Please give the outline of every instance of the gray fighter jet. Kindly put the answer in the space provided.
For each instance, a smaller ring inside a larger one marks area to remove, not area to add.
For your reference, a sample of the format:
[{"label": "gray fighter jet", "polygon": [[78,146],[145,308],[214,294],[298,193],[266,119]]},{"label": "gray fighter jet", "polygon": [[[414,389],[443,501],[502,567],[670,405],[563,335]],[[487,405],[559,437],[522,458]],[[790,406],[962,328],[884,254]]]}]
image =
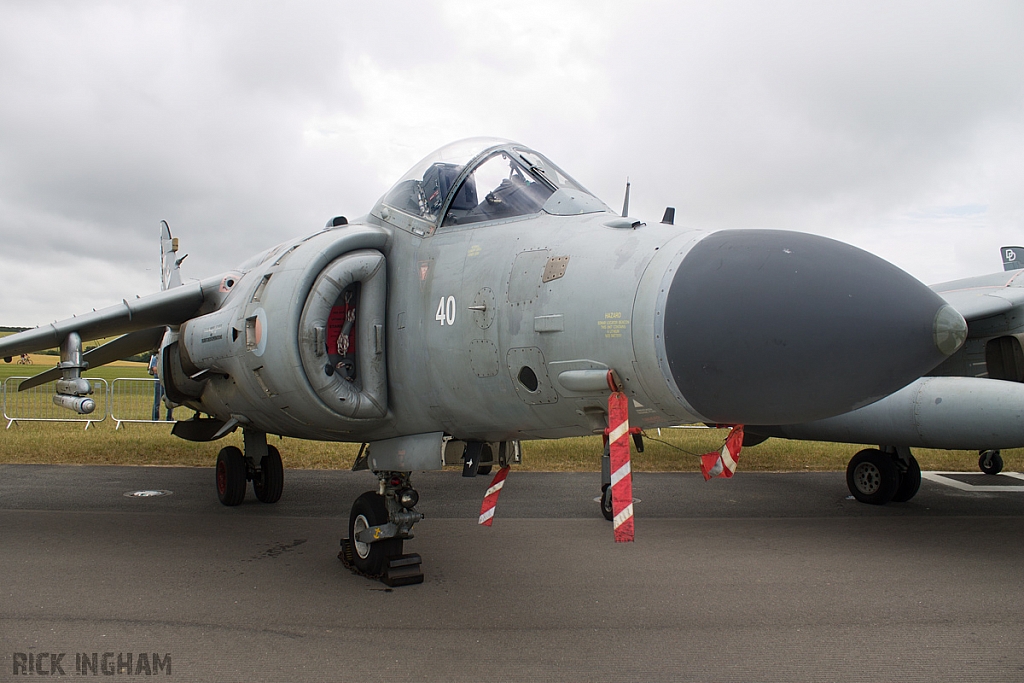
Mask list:
[{"label": "gray fighter jet", "polygon": [[875,504],[909,501],[920,489],[921,470],[910,449],[917,447],[979,451],[979,469],[988,474],[998,474],[1003,466],[1000,449],[1024,447],[1024,269],[1024,247],[1002,247],[1001,254],[1005,271],[939,284],[932,287],[969,322],[967,341],[959,350],[931,372],[884,399],[847,414],[808,423],[777,426],[746,426],[747,445],[753,445],[771,436],[802,440],[883,444],[857,453],[846,468],[849,491],[860,501]]},{"label": "gray fighter jet", "polygon": [[[164,226],[164,291],[0,339],[0,357],[59,346],[61,364],[21,386],[56,380],[55,402],[83,413],[94,407],[83,369],[159,347],[159,375],[171,402],[194,409],[195,417],[175,423],[174,435],[203,442],[242,428],[244,448],[224,447],[216,461],[217,493],[225,506],[241,503],[249,480],[261,502],[278,501],[284,482],[280,455],[266,434],[367,444],[356,464],[376,473],[380,484],[353,504],[348,531],[356,567],[370,575],[384,571],[420,518],[410,474],[463,461],[465,474],[517,460],[520,441],[601,433],[607,426],[607,399],[613,386],[629,396],[631,424],[649,428],[683,423],[786,424],[822,419],[859,408],[898,390],[956,353],[966,337],[965,320],[941,297],[895,266],[857,248],[821,236],[773,230],[702,231],[618,215],[542,154],[509,140],[471,139],[446,146],[419,162],[360,220],[332,219],[325,228],[265,251],[231,271],[202,281],[180,282],[176,243]],[[115,335],[119,338],[83,355],[82,341]]]}]

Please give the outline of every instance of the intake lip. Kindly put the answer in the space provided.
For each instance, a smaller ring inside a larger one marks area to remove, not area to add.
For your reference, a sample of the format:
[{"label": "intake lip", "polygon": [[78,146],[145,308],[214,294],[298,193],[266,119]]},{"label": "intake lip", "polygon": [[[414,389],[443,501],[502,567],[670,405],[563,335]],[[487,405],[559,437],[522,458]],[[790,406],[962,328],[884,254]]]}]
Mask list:
[{"label": "intake lip", "polygon": [[710,422],[749,424],[785,424],[819,419],[853,410],[892,393],[935,367],[962,344],[961,317],[931,290],[899,268],[861,249],[817,235],[773,230],[734,230],[712,233],[693,246],[679,266],[666,297],[664,331],[665,349],[672,378],[686,401]]}]

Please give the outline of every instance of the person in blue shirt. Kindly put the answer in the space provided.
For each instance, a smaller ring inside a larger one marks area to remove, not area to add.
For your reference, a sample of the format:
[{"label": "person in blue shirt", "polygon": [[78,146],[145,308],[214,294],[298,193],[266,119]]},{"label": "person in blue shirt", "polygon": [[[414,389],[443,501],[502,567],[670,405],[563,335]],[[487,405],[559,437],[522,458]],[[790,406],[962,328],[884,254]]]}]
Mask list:
[{"label": "person in blue shirt", "polygon": [[[163,387],[157,374],[158,355],[154,352],[149,360],[148,373],[156,379],[154,386],[154,394],[152,410],[152,421],[159,421],[159,413],[160,403],[164,393]],[[167,407],[166,418],[167,422],[173,420],[173,410]]]}]

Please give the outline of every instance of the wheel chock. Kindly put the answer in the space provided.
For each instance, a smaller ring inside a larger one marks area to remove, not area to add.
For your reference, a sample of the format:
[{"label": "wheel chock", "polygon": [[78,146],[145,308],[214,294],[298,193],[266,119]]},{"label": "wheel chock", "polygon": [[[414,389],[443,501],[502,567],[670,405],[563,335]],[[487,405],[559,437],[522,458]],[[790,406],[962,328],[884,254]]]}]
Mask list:
[{"label": "wheel chock", "polygon": [[353,552],[351,540],[347,538],[342,538],[340,544],[342,549],[339,553],[338,557],[346,567],[353,568]]},{"label": "wheel chock", "polygon": [[391,587],[419,584],[423,582],[424,578],[420,566],[422,561],[420,555],[414,553],[400,555],[389,558],[382,577],[382,582]]},{"label": "wheel chock", "polygon": [[422,561],[420,555],[414,553],[394,556],[389,558],[382,574],[378,575],[370,575],[357,569],[353,562],[353,544],[349,538],[341,538],[341,550],[338,555],[344,566],[354,573],[368,578],[382,581],[386,586],[393,587],[420,584],[424,579],[420,566]]}]

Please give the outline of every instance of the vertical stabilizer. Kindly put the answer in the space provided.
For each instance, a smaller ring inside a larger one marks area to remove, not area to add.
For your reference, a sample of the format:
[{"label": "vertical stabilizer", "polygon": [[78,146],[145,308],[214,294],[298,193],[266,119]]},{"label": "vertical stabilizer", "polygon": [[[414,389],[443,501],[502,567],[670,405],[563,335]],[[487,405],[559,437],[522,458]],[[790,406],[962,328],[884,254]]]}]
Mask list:
[{"label": "vertical stabilizer", "polygon": [[162,263],[161,274],[161,289],[165,290],[182,285],[179,267],[185,256],[177,259],[178,239],[172,237],[166,221],[161,221],[161,259]]},{"label": "vertical stabilizer", "polygon": [[1024,247],[1016,246],[1009,246],[1007,247],[1001,247],[1000,251],[1003,263],[1004,271],[1020,269],[1024,269]]}]

